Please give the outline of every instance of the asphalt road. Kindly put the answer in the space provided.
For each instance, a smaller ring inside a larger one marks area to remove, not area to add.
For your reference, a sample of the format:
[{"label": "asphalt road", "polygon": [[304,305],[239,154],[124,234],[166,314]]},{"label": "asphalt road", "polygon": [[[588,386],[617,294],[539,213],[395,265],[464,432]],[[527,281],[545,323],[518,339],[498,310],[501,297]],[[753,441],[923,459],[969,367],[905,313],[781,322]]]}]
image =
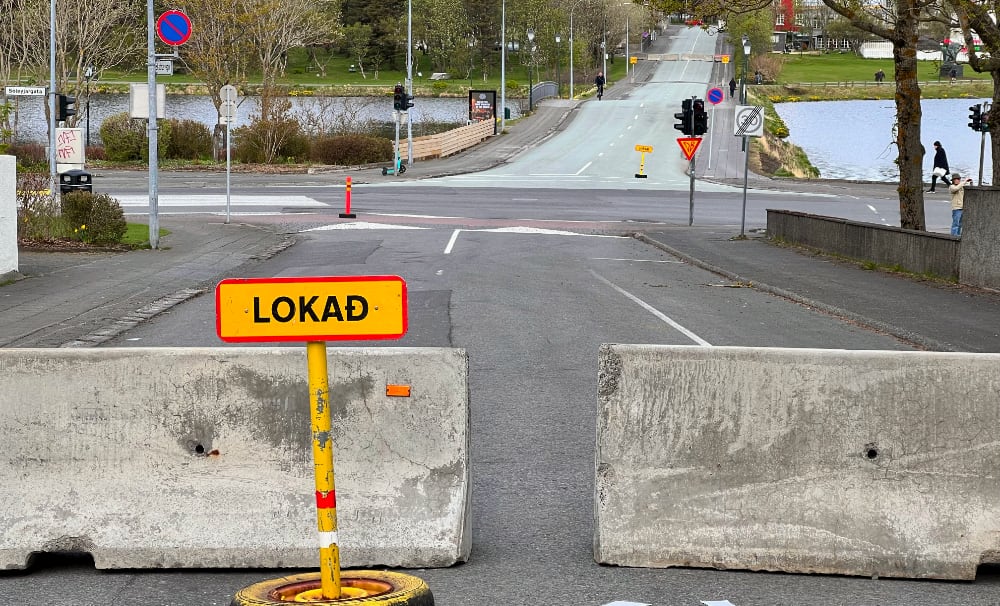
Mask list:
[{"label": "asphalt road", "polygon": [[[446,569],[410,571],[427,580],[441,606],[482,604],[531,605],[551,603],[597,606],[620,600],[657,605],[698,605],[703,600],[729,600],[733,605],[984,605],[1000,603],[1000,568],[983,566],[975,584],[683,569],[636,569],[598,566],[592,556],[597,351],[604,342],[907,350],[908,344],[781,298],[735,284],[627,236],[639,226],[686,225],[688,206],[683,166],[664,165],[661,188],[594,186],[631,170],[636,158],[607,151],[622,129],[576,120],[565,131],[495,175],[449,179],[432,184],[375,185],[354,190],[361,220],[349,223],[336,219],[341,192],[335,185],[285,177],[255,178],[269,198],[240,206],[241,218],[298,234],[299,242],[280,255],[253,268],[253,276],[396,274],[406,277],[410,297],[410,331],[401,341],[375,346],[460,347],[469,351],[472,417],[473,549],[469,563]],[[48,558],[27,572],[0,575],[0,603],[33,606],[137,605],[206,606],[227,604],[235,589],[288,571],[94,571],[87,558]],[[224,346],[215,338],[213,297],[202,295],[138,326],[103,346]],[[786,203],[811,213],[894,217],[895,200],[863,190],[857,197],[755,192],[748,207],[752,227],[763,226],[763,209]],[[695,221],[710,237],[730,238],[739,224],[741,193],[721,190],[698,194]],[[218,197],[218,184],[189,182],[174,192],[191,200],[197,189]],[[592,161],[586,183],[574,183],[565,175]],[[210,205],[184,205],[178,212],[220,212],[216,200]],[[549,175],[532,187],[508,183],[537,173]],[[616,120],[625,120],[638,109],[632,100]],[[601,106],[619,103],[606,97]]]}]

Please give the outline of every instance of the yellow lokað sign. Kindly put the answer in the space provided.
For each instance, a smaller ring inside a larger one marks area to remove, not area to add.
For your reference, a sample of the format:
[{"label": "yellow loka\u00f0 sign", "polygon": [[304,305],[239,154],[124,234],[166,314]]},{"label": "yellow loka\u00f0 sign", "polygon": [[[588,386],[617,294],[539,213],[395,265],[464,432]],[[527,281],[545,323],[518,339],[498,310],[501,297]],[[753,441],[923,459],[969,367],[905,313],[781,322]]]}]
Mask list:
[{"label": "yellow loka\u00f0 sign", "polygon": [[266,342],[391,339],[403,337],[407,329],[407,296],[405,280],[397,276],[330,276],[326,277],[293,277],[226,279],[218,284],[216,290],[216,327],[219,338],[227,342]]},{"label": "yellow loka\u00f0 sign", "polygon": [[644,145],[636,145],[634,150],[639,152],[646,153],[651,153],[653,152],[653,148],[652,146]]},{"label": "yellow loka\u00f0 sign", "polygon": [[630,64],[637,64],[637,58],[636,56],[632,56],[629,58]]}]

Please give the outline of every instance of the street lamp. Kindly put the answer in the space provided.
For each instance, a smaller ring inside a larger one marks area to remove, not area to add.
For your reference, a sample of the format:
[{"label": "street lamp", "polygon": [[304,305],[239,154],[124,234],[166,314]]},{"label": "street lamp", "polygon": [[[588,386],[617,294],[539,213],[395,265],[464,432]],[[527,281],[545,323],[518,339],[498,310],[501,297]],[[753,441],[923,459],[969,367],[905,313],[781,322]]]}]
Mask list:
[{"label": "street lamp", "polygon": [[501,100],[500,98],[501,123],[500,132],[502,135],[505,129],[506,103],[506,76],[505,72],[506,68],[506,53],[505,18],[505,0],[502,1],[501,36]]},{"label": "street lamp", "polygon": [[557,48],[556,56],[557,58],[557,97],[561,99],[561,74],[560,70],[561,64],[561,52],[559,48],[561,41],[561,37],[558,33],[555,36],[555,41]]},{"label": "street lamp", "polygon": [[95,70],[93,65],[88,65],[85,71],[84,76],[86,83],[86,147],[90,147],[90,93],[89,89],[90,81],[95,77]]},{"label": "street lamp", "polygon": [[[743,137],[743,145],[745,156],[744,176],[741,225],[740,238],[745,238],[745,224],[748,176],[748,163],[749,153],[748,138],[745,134]],[[746,81],[748,74],[749,57],[751,49],[750,39],[745,33],[742,37],[742,42],[744,54],[744,72],[742,80],[742,89],[741,96],[743,105],[746,105]]]},{"label": "street lamp", "polygon": [[533,111],[533,95],[532,76],[531,63],[534,57],[534,47],[533,42],[536,34],[532,28],[528,28],[527,33],[529,52],[528,77],[529,77],[529,112]]}]

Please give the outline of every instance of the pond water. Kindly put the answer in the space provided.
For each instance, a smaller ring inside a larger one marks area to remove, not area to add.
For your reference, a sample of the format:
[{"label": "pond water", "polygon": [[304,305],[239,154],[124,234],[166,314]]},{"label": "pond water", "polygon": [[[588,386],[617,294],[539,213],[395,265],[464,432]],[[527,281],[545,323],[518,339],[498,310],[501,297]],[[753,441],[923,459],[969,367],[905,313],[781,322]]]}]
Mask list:
[{"label": "pond water", "polygon": [[[392,98],[382,97],[292,97],[292,113],[305,122],[329,127],[363,123],[369,121],[392,123]],[[410,110],[411,119],[415,126],[425,121],[464,124],[468,118],[468,98],[417,98]],[[44,111],[45,97],[12,97],[18,104],[17,140],[45,142],[47,130]],[[217,121],[217,113],[209,97],[190,95],[166,95],[165,114],[168,118],[189,119],[204,123],[211,128]],[[109,116],[129,111],[129,94],[96,94],[91,97],[90,112],[90,142],[97,145],[100,141],[99,131],[101,123]],[[235,128],[248,124],[252,114],[259,111],[258,98],[248,97],[240,102]],[[78,127],[86,130],[86,105],[81,101],[77,102]],[[519,102],[515,99],[508,99],[507,103],[513,117],[519,116]],[[405,136],[405,122],[400,133]]]},{"label": "pond water", "polygon": [[[821,178],[838,178],[898,182],[898,170],[894,162],[898,155],[892,134],[896,113],[893,100],[878,101],[843,101],[786,103],[776,104],[775,108],[790,130],[789,141],[803,148],[810,160],[821,172]],[[978,181],[981,135],[968,127],[969,107],[988,99],[936,99],[922,101],[922,139],[926,152],[923,165],[925,180],[929,182],[933,156],[932,142],[939,140],[947,153],[950,169]],[[990,142],[987,134],[984,156],[983,183],[992,183]]]}]

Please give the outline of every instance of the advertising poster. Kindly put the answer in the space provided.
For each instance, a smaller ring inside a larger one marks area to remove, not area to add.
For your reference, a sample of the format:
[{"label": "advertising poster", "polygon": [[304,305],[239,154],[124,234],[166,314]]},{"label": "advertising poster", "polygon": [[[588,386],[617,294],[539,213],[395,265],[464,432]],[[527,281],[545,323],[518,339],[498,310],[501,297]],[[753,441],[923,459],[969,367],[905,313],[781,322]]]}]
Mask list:
[{"label": "advertising poster", "polygon": [[477,121],[492,120],[494,124],[494,134],[496,134],[496,90],[469,90],[469,121]]}]

